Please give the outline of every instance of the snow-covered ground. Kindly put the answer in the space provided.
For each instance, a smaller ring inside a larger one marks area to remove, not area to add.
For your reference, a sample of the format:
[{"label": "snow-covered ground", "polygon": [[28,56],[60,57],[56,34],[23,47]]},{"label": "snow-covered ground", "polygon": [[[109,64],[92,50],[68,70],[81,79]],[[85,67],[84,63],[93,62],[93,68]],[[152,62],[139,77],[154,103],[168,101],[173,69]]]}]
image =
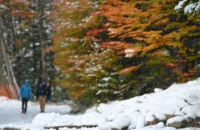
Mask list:
[{"label": "snow-covered ground", "polygon": [[[28,102],[27,114],[22,114],[21,105],[21,101],[17,100],[11,100],[4,97],[0,97],[0,130],[6,127],[17,127],[15,128],[29,127],[32,122],[32,121],[36,115],[40,114],[40,107],[38,103],[39,102]],[[69,105],[59,104],[47,103],[46,105],[45,112],[48,113],[55,113],[66,114],[70,112],[71,108]]]},{"label": "snow-covered ground", "polygon": [[[120,129],[128,125],[129,130],[177,130],[173,127],[169,127],[172,123],[176,122],[187,121],[191,118],[195,118],[200,117],[200,78],[189,82],[185,84],[174,84],[167,89],[166,90],[156,89],[154,93],[144,95],[135,97],[127,100],[110,102],[111,103],[103,104],[103,103],[88,110],[83,114],[72,115],[68,114],[71,108],[67,105],[63,105],[47,104],[45,113],[40,113],[38,103],[29,102],[28,106],[28,110],[27,114],[21,114],[21,102],[16,100],[11,100],[1,97],[0,100],[0,128],[10,127],[19,128],[23,130],[27,129],[32,130],[43,130],[48,127],[55,126],[78,126],[85,125],[92,126],[92,128],[71,128],[63,127],[58,130],[110,130],[113,128]],[[155,125],[146,126],[146,124],[154,121],[159,120]],[[200,130],[200,128],[185,128],[180,130]],[[53,127],[49,129],[54,130]],[[169,115],[172,118],[168,118]]]}]

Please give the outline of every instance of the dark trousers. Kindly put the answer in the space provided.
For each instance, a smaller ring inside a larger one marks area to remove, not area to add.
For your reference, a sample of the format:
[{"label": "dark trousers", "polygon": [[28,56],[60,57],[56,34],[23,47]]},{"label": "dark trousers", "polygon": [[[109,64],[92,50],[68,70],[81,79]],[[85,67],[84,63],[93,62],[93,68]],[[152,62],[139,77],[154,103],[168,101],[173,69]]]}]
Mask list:
[{"label": "dark trousers", "polygon": [[25,112],[26,114],[27,106],[28,98],[22,98],[22,112]]}]

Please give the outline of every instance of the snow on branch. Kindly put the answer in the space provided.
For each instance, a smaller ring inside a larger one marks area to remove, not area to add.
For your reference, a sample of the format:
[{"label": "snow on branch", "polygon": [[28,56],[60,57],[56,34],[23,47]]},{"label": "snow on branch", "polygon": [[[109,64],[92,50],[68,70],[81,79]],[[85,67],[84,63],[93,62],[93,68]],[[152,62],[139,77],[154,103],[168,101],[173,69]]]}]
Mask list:
[{"label": "snow on branch", "polygon": [[184,13],[194,14],[199,13],[200,7],[200,0],[196,2],[197,1],[187,0],[183,0],[181,1],[180,1],[178,5],[174,8],[177,12],[178,11],[184,8]]}]

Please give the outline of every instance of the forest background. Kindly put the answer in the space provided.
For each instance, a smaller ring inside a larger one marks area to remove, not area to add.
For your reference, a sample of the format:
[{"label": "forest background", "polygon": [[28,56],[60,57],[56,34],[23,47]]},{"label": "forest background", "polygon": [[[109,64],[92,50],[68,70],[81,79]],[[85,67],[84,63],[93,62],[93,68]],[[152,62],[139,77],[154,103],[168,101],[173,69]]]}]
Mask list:
[{"label": "forest background", "polygon": [[0,0],[0,76],[0,95],[17,99],[19,90],[25,79],[30,79],[34,94],[37,86],[43,79],[47,79],[52,89],[52,95],[55,99],[62,98],[68,98],[77,102],[87,107],[95,103],[126,99],[153,91],[154,88],[160,88],[165,89],[173,83],[176,82],[182,83],[196,78],[200,76],[200,29],[199,14],[195,9],[184,13],[184,7],[194,1],[190,0],[184,0],[182,8],[178,8],[178,12],[174,8],[179,4],[179,0],[103,0],[35,0]]}]

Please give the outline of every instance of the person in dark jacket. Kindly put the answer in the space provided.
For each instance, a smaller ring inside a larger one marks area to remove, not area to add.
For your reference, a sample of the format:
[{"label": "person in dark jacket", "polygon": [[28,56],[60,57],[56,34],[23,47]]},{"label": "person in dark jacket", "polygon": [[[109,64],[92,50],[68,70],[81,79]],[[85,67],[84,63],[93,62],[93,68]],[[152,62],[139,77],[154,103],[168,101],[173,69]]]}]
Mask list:
[{"label": "person in dark jacket", "polygon": [[50,86],[47,86],[46,81],[47,80],[42,80],[42,84],[41,84],[38,86],[36,95],[38,96],[40,105],[41,112],[44,112],[45,108],[46,99],[48,94],[48,87]]},{"label": "person in dark jacket", "polygon": [[22,113],[26,114],[27,108],[27,104],[30,98],[31,100],[32,98],[32,90],[30,84],[29,86],[30,81],[29,80],[25,80],[25,82],[22,86],[20,90],[20,94],[19,97],[22,98]]}]

